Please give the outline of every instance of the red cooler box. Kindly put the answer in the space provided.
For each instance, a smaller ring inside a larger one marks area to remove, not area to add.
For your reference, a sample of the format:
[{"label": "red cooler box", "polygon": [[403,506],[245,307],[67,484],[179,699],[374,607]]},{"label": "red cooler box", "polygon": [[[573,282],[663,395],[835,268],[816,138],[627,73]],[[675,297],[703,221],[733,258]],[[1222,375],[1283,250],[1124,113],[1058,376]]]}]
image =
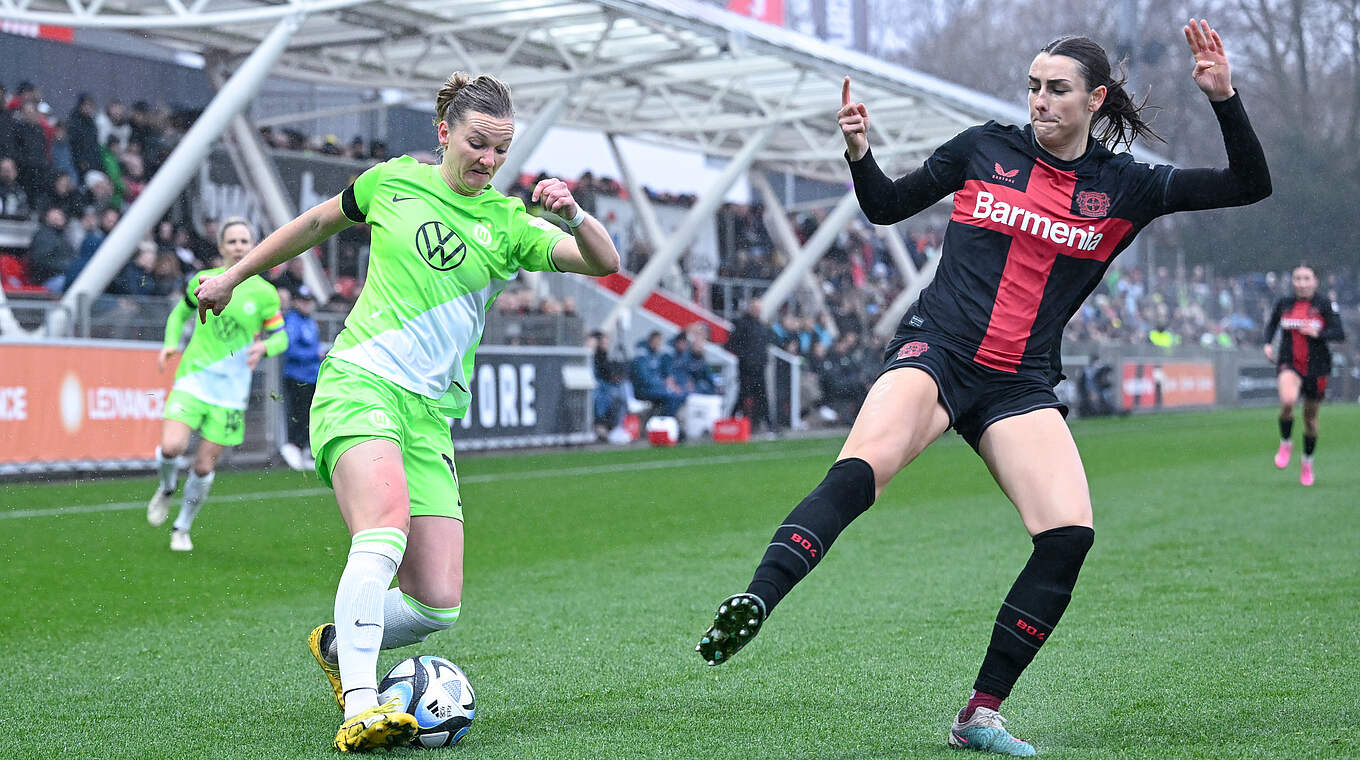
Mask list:
[{"label": "red cooler box", "polygon": [[750,440],[751,424],[748,417],[722,419],[715,421],[712,431],[712,437],[715,442],[746,442]]}]

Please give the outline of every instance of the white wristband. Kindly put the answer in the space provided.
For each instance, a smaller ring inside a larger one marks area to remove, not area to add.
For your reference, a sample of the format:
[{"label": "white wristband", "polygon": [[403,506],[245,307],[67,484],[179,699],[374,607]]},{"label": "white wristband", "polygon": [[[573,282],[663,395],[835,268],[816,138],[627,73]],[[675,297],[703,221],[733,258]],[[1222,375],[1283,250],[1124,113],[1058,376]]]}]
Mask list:
[{"label": "white wristband", "polygon": [[566,221],[567,226],[572,229],[576,229],[583,223],[587,216],[587,215],[583,208],[578,206],[578,211],[574,217]]}]

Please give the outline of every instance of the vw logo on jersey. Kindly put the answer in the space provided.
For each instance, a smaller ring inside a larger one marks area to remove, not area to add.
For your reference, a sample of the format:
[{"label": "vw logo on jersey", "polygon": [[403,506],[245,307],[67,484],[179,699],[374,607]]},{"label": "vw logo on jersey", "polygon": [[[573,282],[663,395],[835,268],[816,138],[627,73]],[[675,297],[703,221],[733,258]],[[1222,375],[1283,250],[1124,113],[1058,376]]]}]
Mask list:
[{"label": "vw logo on jersey", "polygon": [[242,305],[243,311],[246,315],[250,315],[254,314],[256,310],[256,306],[254,302],[247,301]]},{"label": "vw logo on jersey", "polygon": [[441,271],[451,270],[459,266],[465,259],[467,252],[466,244],[452,229],[438,221],[430,221],[421,225],[415,234],[415,244],[417,250],[432,268]]}]

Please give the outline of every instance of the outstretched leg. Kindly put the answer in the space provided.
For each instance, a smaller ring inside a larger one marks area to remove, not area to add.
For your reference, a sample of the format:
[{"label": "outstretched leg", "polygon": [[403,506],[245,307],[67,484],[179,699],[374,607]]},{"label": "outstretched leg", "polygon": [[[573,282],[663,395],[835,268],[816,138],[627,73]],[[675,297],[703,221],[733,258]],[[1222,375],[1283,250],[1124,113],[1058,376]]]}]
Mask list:
[{"label": "outstretched leg", "polygon": [[1321,398],[1305,398],[1303,406],[1305,427],[1304,436],[1304,454],[1301,462],[1300,481],[1303,486],[1312,486],[1314,482],[1313,458],[1316,447],[1318,435],[1318,415],[1320,410]]},{"label": "outstretched leg", "polygon": [[969,701],[956,717],[948,739],[951,746],[985,750],[1013,756],[1032,756],[1036,752],[1029,744],[1014,738],[1003,726],[998,707],[1048,638],[1068,605],[1083,561],[1095,537],[1087,482],[1077,448],[1058,410],[1043,409],[996,422],[984,432],[978,450],[1000,486],[1017,508],[1034,544],[1033,552],[998,611],[988,647]]},{"label": "outstretched leg", "polygon": [[789,591],[815,568],[840,533],[873,503],[892,477],[948,428],[949,418],[938,399],[938,389],[932,377],[920,369],[906,367],[884,373],[873,386],[839,456],[821,483],[788,515],[773,536],[746,592],[730,597],[720,605],[713,624],[695,648],[710,666],[723,663],[756,636],[765,620]]},{"label": "outstretched leg", "polygon": [[1280,405],[1278,421],[1281,439],[1274,461],[1275,467],[1282,469],[1288,466],[1292,452],[1292,436],[1294,409],[1299,399],[1302,381],[1299,375],[1290,369],[1282,368],[1279,372],[1277,382]]}]

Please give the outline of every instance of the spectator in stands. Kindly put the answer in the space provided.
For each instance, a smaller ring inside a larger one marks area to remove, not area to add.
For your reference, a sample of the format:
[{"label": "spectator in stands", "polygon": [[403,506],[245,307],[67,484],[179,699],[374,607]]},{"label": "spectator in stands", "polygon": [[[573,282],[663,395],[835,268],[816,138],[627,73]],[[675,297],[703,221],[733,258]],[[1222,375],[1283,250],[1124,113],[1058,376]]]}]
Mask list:
[{"label": "spectator in stands", "polygon": [[95,123],[96,108],[94,98],[87,93],[81,93],[78,97],[77,105],[73,108],[68,118],[67,135],[71,148],[71,154],[78,178],[82,178],[90,171],[102,168],[102,158],[98,136],[98,129]]},{"label": "spectator in stands", "polygon": [[133,257],[109,286],[108,293],[135,296],[148,296],[157,294],[157,285],[154,272],[157,260],[158,250],[155,242],[148,238],[140,241]]},{"label": "spectator in stands", "polygon": [[[14,158],[18,155],[15,140],[15,125],[13,114],[6,108],[0,107],[0,158]],[[2,83],[0,86],[0,103],[5,102],[6,91]]]},{"label": "spectator in stands", "polygon": [[192,249],[192,239],[188,228],[178,225],[174,230],[174,236],[170,251],[179,262],[180,269],[192,272],[202,269],[208,268],[206,263],[198,260],[195,253]]},{"label": "spectator in stands", "polygon": [[117,201],[113,184],[105,173],[96,170],[85,173],[84,182],[87,196],[85,200],[88,205],[92,206],[102,213],[107,208],[121,209],[121,204]]},{"label": "spectator in stands", "polygon": [[107,208],[99,213],[98,225],[85,235],[77,251],[77,255],[65,273],[65,281],[67,285],[73,283],[83,269],[93,257],[100,246],[121,218],[121,212],[114,208]]},{"label": "spectator in stands", "polygon": [[586,346],[592,351],[592,369],[596,384],[592,400],[594,429],[598,439],[605,440],[611,431],[619,427],[626,409],[626,394],[624,383],[628,375],[628,364],[623,357],[615,355],[611,348],[611,337],[598,329],[588,335]]},{"label": "spectator in stands", "polygon": [[285,300],[284,326],[288,337],[288,346],[285,351],[282,375],[286,420],[286,440],[279,451],[290,469],[300,471],[315,467],[308,441],[310,411],[324,351],[321,346],[319,325],[313,315],[316,305],[311,291],[303,284],[291,296],[287,290],[279,290],[281,299]]},{"label": "spectator in stands", "polygon": [[385,141],[375,140],[370,142],[369,159],[374,162],[379,162],[386,161],[388,157],[388,150]]},{"label": "spectator in stands", "polygon": [[0,157],[0,218],[28,220],[33,210],[30,204],[28,195],[24,188],[18,183],[18,168],[16,163],[11,157]]},{"label": "spectator in stands", "polygon": [[125,109],[121,101],[115,98],[108,101],[104,110],[95,117],[97,143],[102,149],[110,146],[110,140],[114,141],[113,145],[115,152],[121,152],[125,150],[128,144],[132,128],[128,121]]},{"label": "spectator in stands", "polygon": [[737,319],[725,345],[726,349],[738,358],[738,391],[737,410],[751,421],[753,430],[763,426],[772,431],[773,427],[771,419],[765,380],[765,370],[768,359],[768,350],[771,337],[770,331],[760,319],[761,303],[759,299],[753,298],[748,301],[745,312]]},{"label": "spectator in stands", "polygon": [[27,255],[27,265],[30,281],[41,285],[51,292],[61,292],[66,285],[65,273],[76,258],[76,254],[65,237],[67,218],[65,212],[59,207],[48,208],[42,217],[42,221],[32,239]]},{"label": "spectator in stands", "polygon": [[130,203],[136,200],[146,187],[145,166],[142,156],[133,152],[128,152],[119,159],[119,164],[121,171],[124,186],[123,199],[125,203]]},{"label": "spectator in stands", "polygon": [[695,322],[688,326],[685,331],[677,335],[673,342],[673,354],[667,364],[668,374],[680,389],[686,393],[713,395],[717,393],[715,377],[704,356],[704,350],[707,343],[708,326],[701,322]]},{"label": "spectator in stands", "polygon": [[39,197],[50,184],[50,160],[48,140],[42,126],[41,118],[35,102],[24,99],[15,122],[16,161],[19,171],[19,181],[24,187],[30,199]]},{"label": "spectator in stands", "polygon": [[72,149],[68,136],[66,124],[60,121],[55,121],[51,123],[53,128],[49,146],[51,165],[51,176],[55,177],[66,176],[78,182],[78,176],[74,162]]},{"label": "spectator in stands", "polygon": [[293,292],[300,292],[305,285],[305,280],[303,276],[303,269],[304,265],[302,257],[296,257],[279,266],[272,269],[265,273],[265,278],[271,282],[277,289]]},{"label": "spectator in stands", "polygon": [[345,154],[349,158],[357,160],[362,160],[367,154],[362,136],[357,135],[353,137]]},{"label": "spectator in stands", "polygon": [[594,214],[596,210],[596,198],[598,192],[592,171],[586,170],[579,178],[576,186],[573,190],[573,195],[581,206],[589,213]]},{"label": "spectator in stands", "polygon": [[212,217],[204,217],[201,221],[202,231],[200,235],[197,230],[191,231],[192,237],[190,247],[194,254],[195,260],[200,263],[199,269],[214,266],[218,255],[216,240],[218,232],[218,220]]},{"label": "spectator in stands", "polygon": [[65,173],[55,175],[54,184],[47,193],[40,199],[39,204],[40,211],[53,206],[60,207],[66,212],[68,220],[80,219],[86,206],[83,196],[70,175]]},{"label": "spectator in stands", "polygon": [[683,405],[686,395],[673,380],[665,375],[662,364],[666,359],[663,336],[659,331],[652,331],[645,340],[638,343],[636,352],[631,363],[630,374],[635,398],[652,403],[657,413],[673,417]]}]

